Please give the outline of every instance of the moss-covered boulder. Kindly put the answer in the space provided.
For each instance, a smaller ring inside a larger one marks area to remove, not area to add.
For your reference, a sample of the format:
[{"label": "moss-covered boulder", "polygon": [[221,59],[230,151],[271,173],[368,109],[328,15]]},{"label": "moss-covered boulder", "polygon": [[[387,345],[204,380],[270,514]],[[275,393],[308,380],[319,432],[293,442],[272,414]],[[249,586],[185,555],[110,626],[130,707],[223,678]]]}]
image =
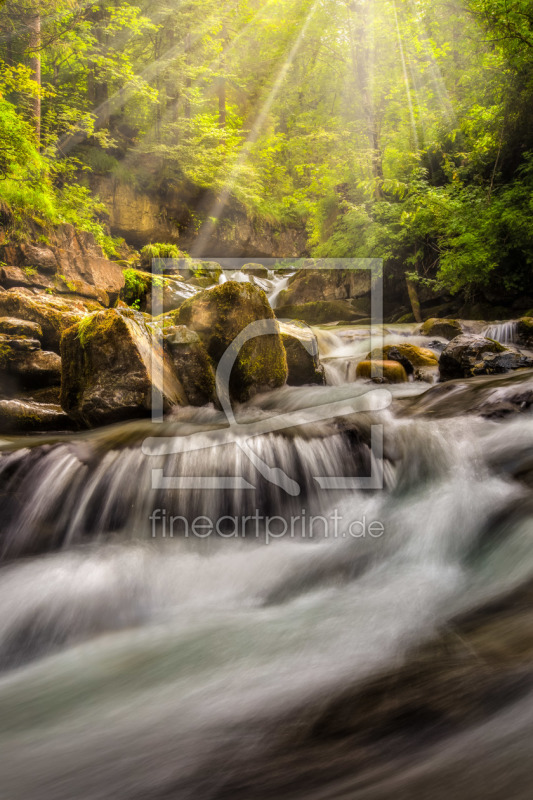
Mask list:
[{"label": "moss-covered boulder", "polygon": [[[197,333],[204,344],[210,357],[216,366],[234,340],[248,325],[259,320],[274,320],[274,315],[264,292],[247,282],[228,281],[209,290],[203,291],[183,304],[176,315],[178,325],[184,325]],[[282,386],[286,381],[288,373],[285,351],[279,333],[257,336],[245,343],[238,354],[230,379],[230,395],[241,403],[262,390]]]},{"label": "moss-covered boulder", "polygon": [[480,336],[466,334],[457,337],[448,343],[441,355],[439,360],[440,380],[445,381],[460,378],[466,378],[478,375],[488,375],[505,373],[517,369],[533,366],[533,359],[521,353],[516,347],[503,345],[493,340]]},{"label": "moss-covered boulder", "polygon": [[430,337],[440,337],[450,340],[463,333],[463,329],[459,321],[452,319],[445,319],[431,318],[422,323],[417,330],[417,334]]},{"label": "moss-covered boulder", "polygon": [[4,334],[21,337],[27,337],[33,339],[42,340],[43,334],[41,326],[37,323],[12,317],[0,317],[0,334]]},{"label": "moss-covered boulder", "polygon": [[213,364],[198,334],[183,326],[171,326],[164,327],[164,340],[166,349],[182,384],[189,404],[195,406],[200,406],[216,401],[216,384]]},{"label": "moss-covered boulder", "polygon": [[408,378],[407,374],[402,364],[397,361],[391,360],[366,360],[359,363],[356,370],[356,378],[361,379],[368,379],[382,383],[399,383],[406,382]]},{"label": "moss-covered boulder", "polygon": [[15,318],[38,324],[42,331],[42,344],[45,349],[59,352],[60,342],[63,331],[70,327],[96,308],[102,308],[99,304],[78,300],[62,298],[47,294],[34,294],[21,289],[12,289],[0,293],[0,316],[16,317]]},{"label": "moss-covered boulder", "polygon": [[395,361],[401,364],[408,375],[416,375],[417,371],[423,368],[436,368],[438,365],[438,358],[432,350],[407,343],[403,343],[396,345],[388,345],[381,349],[376,349],[367,355],[367,360],[376,361],[384,360],[387,361]]},{"label": "moss-covered boulder", "polygon": [[179,307],[185,300],[194,295],[196,290],[189,286],[181,275],[175,274],[162,276],[129,268],[124,270],[125,284],[122,294],[122,298],[127,304],[136,308],[151,313],[165,313]]},{"label": "moss-covered boulder", "polygon": [[72,428],[72,423],[68,416],[58,404],[41,403],[30,400],[16,399],[0,400],[0,434],[63,431]]},{"label": "moss-covered boulder", "polygon": [[325,383],[325,374],[324,369],[320,362],[317,338],[311,328],[304,323],[292,322],[288,323],[280,322],[279,324],[283,343],[287,357],[288,373],[287,384],[297,386],[312,384],[317,384],[321,385]]},{"label": "moss-covered boulder", "polygon": [[367,315],[361,310],[356,310],[350,301],[333,300],[329,301],[323,300],[313,302],[309,302],[299,305],[280,305],[275,309],[276,315],[279,319],[290,319],[301,320],[309,324],[314,325],[324,324],[336,322],[354,322]]},{"label": "moss-covered boulder", "polygon": [[55,385],[59,385],[61,377],[61,360],[57,354],[52,352],[42,352],[39,340],[23,337],[19,337],[0,334],[0,378],[2,382],[2,390],[5,395],[11,396],[24,389],[41,388]]},{"label": "moss-covered boulder", "polygon": [[112,309],[92,314],[66,331],[61,339],[62,370],[61,405],[73,420],[87,426],[99,425],[148,415],[152,407],[153,388],[161,392],[165,409],[174,405],[187,403],[185,393],[167,356],[152,337],[142,315],[130,309]]},{"label": "moss-covered boulder", "polygon": [[517,324],[517,336],[519,343],[527,347],[533,347],[533,317],[528,316],[520,319]]}]

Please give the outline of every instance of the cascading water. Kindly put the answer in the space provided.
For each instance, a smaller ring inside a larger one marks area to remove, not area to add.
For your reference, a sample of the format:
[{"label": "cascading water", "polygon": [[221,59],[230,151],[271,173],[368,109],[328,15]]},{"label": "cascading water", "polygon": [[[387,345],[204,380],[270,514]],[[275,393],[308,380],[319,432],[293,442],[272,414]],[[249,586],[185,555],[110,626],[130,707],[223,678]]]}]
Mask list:
[{"label": "cascading water", "polygon": [[498,323],[489,325],[483,332],[483,336],[494,340],[502,344],[509,344],[516,343],[517,339],[517,335],[518,321],[508,321],[506,322]]},{"label": "cascading water", "polygon": [[[0,484],[5,505],[0,613],[0,738],[3,796],[12,800],[88,800],[258,798],[446,798],[466,752],[475,754],[476,772],[462,768],[463,795],[500,797],[490,780],[496,763],[510,772],[515,798],[528,797],[533,709],[523,656],[530,646],[523,635],[508,664],[500,647],[499,613],[504,609],[506,636],[520,621],[520,603],[505,604],[505,596],[528,589],[533,577],[533,510],[527,480],[513,480],[514,455],[533,443],[533,420],[527,416],[503,424],[459,414],[450,419],[398,416],[407,401],[427,387],[411,384],[395,387],[393,405],[389,408],[362,383],[337,387],[287,388],[259,397],[239,411],[239,422],[270,420],[275,413],[290,414],[292,429],[256,436],[250,445],[265,463],[282,468],[302,489],[297,497],[266,481],[234,442],[180,454],[144,455],[143,441],[159,436],[163,452],[176,437],[196,433],[209,438],[224,422],[214,410],[186,410],[157,429],[150,423],[134,423],[59,441],[22,440],[5,445],[0,461]],[[385,426],[384,487],[381,491],[317,489],[316,475],[367,475],[372,466],[368,445],[371,424]],[[256,489],[153,488],[152,469],[177,478],[242,475]],[[194,516],[226,517],[219,535],[162,532],[162,510],[190,521]],[[473,667],[472,692],[487,682],[487,693],[475,714],[458,698]],[[311,410],[339,402],[336,419],[319,421]],[[280,536],[279,520],[300,518],[295,534]],[[438,631],[452,630],[444,659],[438,655]],[[428,694],[413,698],[411,673],[428,686]],[[244,518],[258,514],[245,536],[231,534]],[[313,531],[300,525],[304,514],[325,518]],[[435,640],[434,657],[424,663],[419,648]],[[339,345],[327,332],[321,338],[322,349]],[[359,414],[349,405],[355,393],[363,405]],[[470,627],[457,621],[477,609]],[[483,637],[476,639],[475,620],[483,620]],[[456,647],[462,672],[449,660]]]}]

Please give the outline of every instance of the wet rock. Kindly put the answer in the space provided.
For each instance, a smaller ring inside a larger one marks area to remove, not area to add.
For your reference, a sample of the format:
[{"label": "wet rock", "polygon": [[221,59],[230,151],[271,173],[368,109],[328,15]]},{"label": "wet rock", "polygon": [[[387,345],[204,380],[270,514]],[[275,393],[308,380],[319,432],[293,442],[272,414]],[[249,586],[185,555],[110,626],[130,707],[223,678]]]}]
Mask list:
[{"label": "wet rock", "polygon": [[416,332],[418,335],[429,336],[434,336],[444,338],[450,340],[463,333],[463,329],[459,321],[452,319],[446,319],[430,318],[420,325]]},{"label": "wet rock", "polygon": [[200,406],[216,401],[216,384],[213,364],[198,334],[183,326],[169,326],[164,329],[165,346],[179,378],[183,386],[189,405]]},{"label": "wet rock", "polygon": [[308,326],[302,323],[286,323],[280,322],[279,325],[287,359],[288,371],[287,384],[295,386],[314,384],[324,385],[325,381],[325,374],[324,369],[320,362],[318,344],[316,336]]},{"label": "wet rock", "polygon": [[442,353],[439,360],[440,380],[445,381],[453,379],[478,375],[491,375],[533,366],[533,359],[521,353],[516,347],[503,345],[493,340],[480,336],[465,334],[452,339]]},{"label": "wet rock", "polygon": [[262,264],[250,263],[242,267],[242,271],[244,274],[249,275],[263,279],[268,279],[269,275],[268,268],[263,266]]},{"label": "wet rock", "polygon": [[408,376],[403,365],[397,361],[393,360],[367,360],[360,362],[357,366],[356,377],[362,379],[370,379],[376,382],[383,383],[399,383],[408,381]]},{"label": "wet rock", "polygon": [[533,317],[522,317],[517,324],[517,336],[519,343],[527,347],[533,347]]},{"label": "wet rock", "polygon": [[388,345],[382,349],[377,349],[368,354],[367,360],[386,360],[400,362],[408,375],[412,375],[416,378],[418,372],[422,369],[433,368],[437,368],[438,364],[437,356],[428,348],[422,348],[412,344],[404,343],[406,344]]},{"label": "wet rock", "polygon": [[275,309],[277,317],[281,319],[292,319],[301,320],[306,323],[316,325],[337,322],[344,322],[348,323],[356,321],[367,315],[361,310],[356,310],[350,301],[342,300],[332,300],[330,301],[322,300],[320,301],[308,302],[301,304],[280,305]]},{"label": "wet rock", "polygon": [[30,400],[12,399],[10,400],[0,400],[0,434],[60,431],[71,429],[73,424],[59,404],[41,403]]},{"label": "wet rock", "polygon": [[[42,329],[42,342],[44,348],[59,352],[60,341],[63,331],[82,319],[91,310],[91,305],[84,301],[61,298],[46,294],[25,293],[23,289],[11,289],[0,293],[0,315],[18,318],[28,322],[37,324]],[[100,306],[93,304],[92,308]]]},{"label": "wet rock", "polygon": [[398,401],[396,411],[402,416],[414,416],[444,418],[467,414],[475,414],[488,418],[505,418],[510,415],[530,410],[533,405],[533,369],[525,369],[514,373],[491,376],[480,376],[467,379],[463,378],[451,380],[436,385],[417,397]]},{"label": "wet rock", "polygon": [[37,388],[59,385],[61,378],[61,360],[56,353],[40,351],[40,341],[27,338],[22,338],[1,334],[0,339],[0,374],[3,384],[3,391],[9,394],[13,394],[20,389]]},{"label": "wet rock", "polygon": [[152,407],[153,386],[160,392],[166,409],[176,404],[185,405],[187,401],[184,391],[166,354],[153,340],[142,315],[130,309],[112,309],[92,314],[65,331],[61,341],[62,366],[61,405],[73,420],[87,426],[104,424],[148,415]]},{"label": "wet rock", "polygon": [[325,301],[346,300],[362,297],[369,294],[371,289],[371,274],[369,270],[321,269],[311,269],[307,270],[300,270],[289,279],[289,285],[280,296],[279,306],[300,305],[315,302],[318,297]]},{"label": "wet rock", "polygon": [[6,334],[12,336],[26,337],[41,340],[43,335],[41,326],[37,323],[19,319],[12,317],[0,317],[0,334]]},{"label": "wet rock", "polygon": [[[205,346],[210,357],[216,366],[234,339],[250,324],[259,320],[274,320],[274,315],[264,292],[247,282],[228,281],[209,290],[202,291],[182,305],[176,316],[177,323],[197,332]],[[257,336],[245,343],[239,352],[230,379],[230,394],[236,401],[245,401],[259,391],[282,386],[286,381],[288,373],[285,351],[279,333]]]}]

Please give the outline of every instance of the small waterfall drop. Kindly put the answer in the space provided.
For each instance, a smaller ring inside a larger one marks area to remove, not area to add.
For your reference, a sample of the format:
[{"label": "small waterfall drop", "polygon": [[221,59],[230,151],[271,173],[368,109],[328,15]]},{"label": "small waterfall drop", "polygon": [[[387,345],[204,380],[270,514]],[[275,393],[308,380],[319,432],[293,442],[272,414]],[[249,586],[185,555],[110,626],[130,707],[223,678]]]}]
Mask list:
[{"label": "small waterfall drop", "polygon": [[483,336],[487,338],[492,339],[502,344],[512,344],[517,342],[517,333],[518,321],[508,321],[489,325],[483,332]]}]

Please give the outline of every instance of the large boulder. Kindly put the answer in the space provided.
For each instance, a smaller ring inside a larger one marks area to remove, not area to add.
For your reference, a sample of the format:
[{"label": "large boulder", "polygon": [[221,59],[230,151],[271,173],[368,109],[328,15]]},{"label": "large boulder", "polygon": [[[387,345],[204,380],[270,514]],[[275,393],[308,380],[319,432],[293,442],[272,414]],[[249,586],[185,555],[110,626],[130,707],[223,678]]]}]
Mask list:
[{"label": "large boulder", "polygon": [[288,287],[281,294],[279,300],[279,306],[300,305],[317,301],[318,299],[326,301],[345,300],[362,297],[369,294],[371,289],[371,274],[369,270],[323,269],[312,269],[300,270],[289,278]]},{"label": "large boulder", "polygon": [[41,403],[28,399],[11,399],[7,400],[0,400],[0,434],[19,433],[62,431],[72,428],[72,423],[68,416],[59,405],[50,403]]},{"label": "large boulder", "polygon": [[406,382],[408,378],[406,371],[402,364],[394,360],[375,360],[373,361],[368,360],[358,363],[356,371],[356,377],[360,379],[369,379],[381,383],[399,383]]},{"label": "large boulder", "polygon": [[440,380],[445,381],[458,378],[471,377],[477,375],[490,375],[504,373],[517,369],[533,366],[533,359],[523,354],[516,347],[503,345],[491,339],[475,335],[465,334],[452,339],[442,353],[439,360]]},{"label": "large boulder", "polygon": [[438,337],[450,340],[460,335],[464,332],[460,322],[454,319],[446,319],[430,318],[420,325],[416,332],[417,334],[430,337]]},{"label": "large boulder", "polygon": [[59,385],[61,378],[61,358],[54,352],[43,352],[39,341],[35,339],[0,334],[0,376],[4,394],[12,395],[23,389],[44,388],[50,386]]},{"label": "large boulder", "polygon": [[61,341],[62,369],[61,405],[74,421],[89,426],[109,423],[148,415],[152,407],[152,393],[154,387],[162,393],[164,408],[187,403],[185,393],[167,356],[152,337],[141,314],[129,309],[110,309],[92,314],[65,331]]},{"label": "large boulder", "polygon": [[0,257],[6,266],[0,272],[0,284],[7,287],[16,286],[28,286],[40,288],[68,295],[76,295],[96,301],[106,306],[114,304],[124,284],[124,277],[120,265],[105,258],[101,248],[90,233],[76,230],[72,225],[65,224],[47,232],[48,245],[39,245],[32,243],[7,243],[0,248]]},{"label": "large boulder", "polygon": [[367,360],[374,361],[385,360],[398,362],[403,366],[407,374],[417,377],[420,370],[431,368],[437,368],[438,364],[438,358],[432,350],[407,343],[402,343],[395,345],[388,345],[380,349],[376,349],[367,355]]},{"label": "large boulder", "polygon": [[517,324],[517,338],[519,343],[527,347],[533,347],[533,317],[522,317]]},{"label": "large boulder", "polygon": [[287,384],[295,386],[310,384],[325,384],[325,379],[324,367],[320,363],[317,337],[309,326],[303,323],[292,322],[288,323],[279,322],[279,326],[287,358],[288,374]]},{"label": "large boulder", "polygon": [[280,319],[293,319],[316,325],[338,322],[352,323],[369,316],[370,308],[366,311],[362,308],[356,309],[350,300],[320,300],[301,304],[278,305],[275,310],[276,316]]},{"label": "large boulder", "polygon": [[[237,336],[250,324],[259,320],[275,320],[274,315],[264,292],[247,282],[228,281],[209,290],[202,291],[182,305],[176,316],[177,323],[197,332],[214,364],[218,365],[220,360]],[[230,395],[242,403],[259,391],[282,386],[286,381],[288,373],[286,356],[278,329],[276,333],[256,336],[245,343],[239,352],[230,379]]]},{"label": "large boulder", "polygon": [[183,386],[189,405],[200,406],[216,401],[216,387],[215,374],[212,362],[198,334],[184,326],[169,326],[164,329],[164,335],[165,347]]},{"label": "large boulder", "polygon": [[42,329],[42,343],[44,348],[59,352],[61,334],[68,328],[83,318],[88,312],[90,308],[101,307],[79,300],[62,298],[47,294],[36,294],[20,289],[13,289],[6,291],[0,292],[0,315],[12,317],[36,324]]}]

